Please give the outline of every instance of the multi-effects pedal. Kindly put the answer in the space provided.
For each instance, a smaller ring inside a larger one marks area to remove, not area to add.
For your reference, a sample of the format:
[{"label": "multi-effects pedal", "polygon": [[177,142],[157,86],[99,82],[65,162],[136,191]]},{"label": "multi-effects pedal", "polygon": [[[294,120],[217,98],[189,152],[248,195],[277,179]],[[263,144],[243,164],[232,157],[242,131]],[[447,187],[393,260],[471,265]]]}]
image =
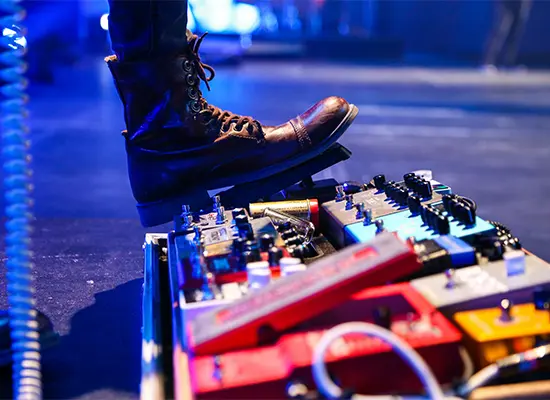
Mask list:
[{"label": "multi-effects pedal", "polygon": [[174,398],[179,399],[344,399],[359,394],[417,396],[441,400],[466,398],[498,376],[500,385],[507,382],[497,371],[521,370],[522,356],[530,360],[528,371],[540,370],[550,352],[542,349],[550,337],[550,265],[523,249],[520,242],[507,227],[479,216],[475,200],[456,194],[426,172],[407,173],[397,182],[378,174],[368,183],[338,183],[327,196],[327,185],[301,184],[264,201],[224,205],[223,196],[214,196],[207,211],[182,205],[182,213],[174,218],[176,228],[167,235],[148,235],[146,242],[146,281],[144,293],[144,355],[142,389],[146,399]]}]

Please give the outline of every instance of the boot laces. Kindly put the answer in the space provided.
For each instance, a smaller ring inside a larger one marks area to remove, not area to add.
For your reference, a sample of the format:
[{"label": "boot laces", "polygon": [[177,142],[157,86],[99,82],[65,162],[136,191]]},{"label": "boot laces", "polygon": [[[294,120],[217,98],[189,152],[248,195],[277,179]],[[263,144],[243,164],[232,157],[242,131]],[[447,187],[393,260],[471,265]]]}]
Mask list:
[{"label": "boot laces", "polygon": [[[247,116],[242,116],[229,111],[223,110],[218,107],[208,104],[202,96],[202,92],[198,89],[203,109],[200,114],[207,114],[207,123],[215,121],[221,124],[221,131],[226,134],[230,128],[231,124],[235,124],[235,131],[242,131],[245,124],[248,124],[248,132],[257,136],[258,138],[263,139],[261,124],[254,118]],[[192,35],[188,45],[189,45],[191,60],[196,68],[197,75],[205,84],[208,90],[211,90],[209,82],[213,80],[215,76],[215,72],[214,68],[202,62],[199,53],[200,47],[204,39],[208,33],[204,33],[202,36]]]}]

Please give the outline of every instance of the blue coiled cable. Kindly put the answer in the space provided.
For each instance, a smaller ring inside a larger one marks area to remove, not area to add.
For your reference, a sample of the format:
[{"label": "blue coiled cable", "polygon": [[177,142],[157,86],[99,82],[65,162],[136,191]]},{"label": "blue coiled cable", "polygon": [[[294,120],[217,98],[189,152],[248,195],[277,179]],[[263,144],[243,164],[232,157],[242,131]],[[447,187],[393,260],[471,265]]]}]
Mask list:
[{"label": "blue coiled cable", "polygon": [[25,93],[27,81],[24,77],[26,66],[24,61],[25,45],[20,42],[25,33],[19,23],[24,19],[25,11],[20,5],[20,0],[0,0],[1,44],[0,62],[1,98],[1,113],[0,117],[3,143],[2,151],[4,159],[3,167],[4,171],[6,230],[6,257],[9,311],[13,359],[13,378],[14,398],[18,400],[33,400],[42,398],[39,334],[32,281],[32,253],[30,249],[31,236],[32,204],[31,193],[32,189],[27,120],[27,97]]}]

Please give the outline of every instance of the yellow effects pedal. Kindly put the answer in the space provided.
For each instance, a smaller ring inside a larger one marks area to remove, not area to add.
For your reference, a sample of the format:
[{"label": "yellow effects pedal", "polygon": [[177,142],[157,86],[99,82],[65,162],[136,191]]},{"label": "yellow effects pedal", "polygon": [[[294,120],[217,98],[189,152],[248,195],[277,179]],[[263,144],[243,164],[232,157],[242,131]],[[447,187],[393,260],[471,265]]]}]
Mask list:
[{"label": "yellow effects pedal", "polygon": [[503,299],[498,307],[457,313],[453,317],[457,325],[462,329],[465,334],[466,345],[478,369],[488,365],[505,356],[534,348],[540,340],[545,340],[550,333],[550,313],[546,310],[536,309],[534,304],[513,305],[509,300]]}]

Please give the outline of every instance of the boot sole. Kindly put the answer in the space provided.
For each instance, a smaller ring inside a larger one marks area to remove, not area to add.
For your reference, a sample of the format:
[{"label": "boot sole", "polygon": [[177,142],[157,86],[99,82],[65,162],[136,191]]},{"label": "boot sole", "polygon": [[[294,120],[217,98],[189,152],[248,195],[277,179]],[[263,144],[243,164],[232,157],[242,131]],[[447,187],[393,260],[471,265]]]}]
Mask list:
[{"label": "boot sole", "polygon": [[138,203],[137,208],[142,226],[146,228],[156,226],[172,221],[175,215],[179,215],[183,204],[189,204],[192,209],[197,209],[194,203],[198,205],[203,205],[204,201],[208,199],[208,190],[237,185],[269,177],[283,171],[290,169],[311,159],[322,153],[335,143],[351,125],[358,114],[358,108],[352,104],[347,114],[338,126],[328,138],[310,151],[302,154],[271,167],[269,167],[233,178],[232,177],[226,178],[211,182],[207,187],[196,188],[183,192],[177,196],[155,202],[143,203]]}]

